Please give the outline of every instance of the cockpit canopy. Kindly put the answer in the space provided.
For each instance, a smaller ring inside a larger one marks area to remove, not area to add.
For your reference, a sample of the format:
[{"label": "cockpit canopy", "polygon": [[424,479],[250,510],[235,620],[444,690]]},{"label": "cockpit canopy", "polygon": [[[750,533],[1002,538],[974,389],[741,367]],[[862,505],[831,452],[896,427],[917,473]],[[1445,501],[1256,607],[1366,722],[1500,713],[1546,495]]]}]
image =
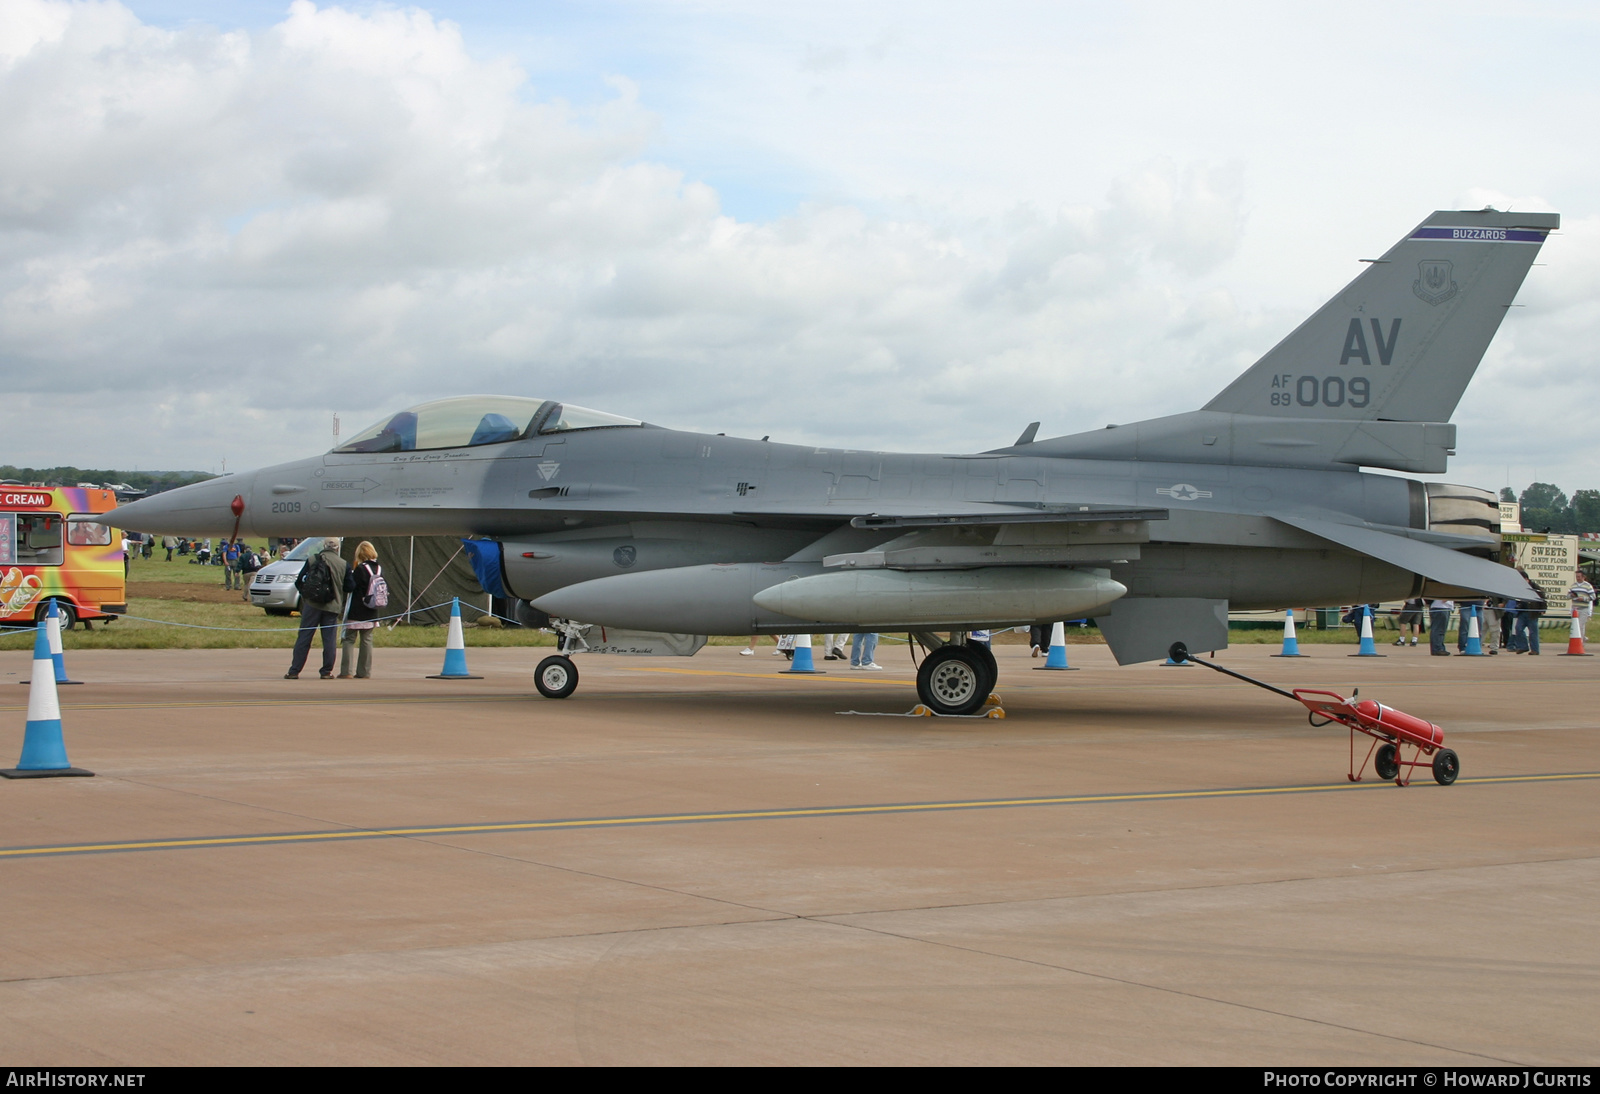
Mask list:
[{"label": "cockpit canopy", "polygon": [[530,436],[604,427],[641,426],[640,421],[568,404],[530,398],[507,396],[460,396],[420,404],[386,418],[332,451],[340,453],[380,453],[480,446],[524,439]]}]

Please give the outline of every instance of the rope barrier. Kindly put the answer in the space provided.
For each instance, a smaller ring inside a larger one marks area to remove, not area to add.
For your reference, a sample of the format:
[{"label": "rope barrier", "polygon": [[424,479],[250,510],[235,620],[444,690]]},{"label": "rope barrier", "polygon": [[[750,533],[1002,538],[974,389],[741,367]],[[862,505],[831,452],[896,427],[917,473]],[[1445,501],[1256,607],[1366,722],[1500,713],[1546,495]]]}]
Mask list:
[{"label": "rope barrier", "polygon": [[[231,632],[296,634],[302,628],[298,626],[288,627],[225,627],[195,624],[124,614],[119,614],[116,618],[189,629]],[[377,617],[370,621],[376,623],[404,619],[407,615],[450,608],[450,601],[424,607],[413,607],[390,616]],[[515,625],[516,620],[464,601],[460,606],[465,610],[477,611],[480,616],[490,616]],[[0,628],[0,638],[23,634],[32,636],[37,629],[33,626]]]}]

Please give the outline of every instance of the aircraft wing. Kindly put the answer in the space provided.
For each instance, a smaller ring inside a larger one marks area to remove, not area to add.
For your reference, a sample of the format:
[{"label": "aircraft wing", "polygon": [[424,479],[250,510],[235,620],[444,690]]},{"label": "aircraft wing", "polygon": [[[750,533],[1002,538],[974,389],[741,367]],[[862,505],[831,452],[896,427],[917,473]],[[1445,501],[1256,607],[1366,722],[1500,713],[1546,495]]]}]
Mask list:
[{"label": "aircraft wing", "polygon": [[1154,508],[1136,508],[1085,505],[1066,508],[1039,509],[1035,508],[1003,508],[996,506],[973,507],[969,512],[923,512],[899,514],[874,513],[853,518],[850,523],[855,528],[913,528],[963,526],[990,526],[1010,524],[1065,523],[1101,521],[1143,521],[1168,519],[1169,510]]},{"label": "aircraft wing", "polygon": [[[735,518],[805,517],[838,520],[860,529],[956,526],[986,526],[1027,523],[1065,523],[1098,521],[1165,520],[1170,513],[1168,509],[1097,504],[1037,506],[999,502],[974,502],[934,505],[921,503],[885,504],[881,500],[873,502],[870,512],[862,513],[863,504],[841,501],[820,505],[774,505],[734,509],[729,515]],[[679,510],[683,516],[692,518],[701,514]]]},{"label": "aircraft wing", "polygon": [[1274,519],[1361,554],[1367,555],[1438,582],[1508,598],[1527,599],[1536,595],[1515,569],[1477,557],[1362,525],[1347,524],[1290,514],[1274,513]]}]

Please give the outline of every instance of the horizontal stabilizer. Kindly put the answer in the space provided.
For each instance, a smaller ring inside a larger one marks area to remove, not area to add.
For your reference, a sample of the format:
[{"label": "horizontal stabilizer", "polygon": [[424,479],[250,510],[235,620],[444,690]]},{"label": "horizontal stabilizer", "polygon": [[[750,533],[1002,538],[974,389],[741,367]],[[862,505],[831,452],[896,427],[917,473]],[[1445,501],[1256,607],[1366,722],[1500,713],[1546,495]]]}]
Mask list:
[{"label": "horizontal stabilizer", "polygon": [[1275,519],[1361,554],[1369,556],[1443,584],[1521,600],[1532,597],[1534,592],[1513,568],[1431,544],[1366,527],[1285,514],[1273,514]]}]

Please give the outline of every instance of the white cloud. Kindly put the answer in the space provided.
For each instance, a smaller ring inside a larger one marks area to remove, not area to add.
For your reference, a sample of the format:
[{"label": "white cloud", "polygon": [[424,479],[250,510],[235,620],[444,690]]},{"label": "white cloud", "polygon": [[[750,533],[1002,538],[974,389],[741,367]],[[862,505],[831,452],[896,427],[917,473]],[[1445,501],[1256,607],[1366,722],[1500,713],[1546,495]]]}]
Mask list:
[{"label": "white cloud", "polygon": [[[582,116],[559,103],[533,101],[514,65],[471,58],[455,28],[420,12],[319,10],[301,0],[280,25],[259,33],[151,29],[116,5],[13,4],[41,32],[11,49],[0,77],[3,255],[0,304],[9,387],[30,397],[7,415],[18,460],[207,465],[224,451],[237,462],[285,458],[320,442],[333,409],[357,418],[415,398],[486,388],[568,397],[667,422],[845,443],[999,444],[1037,407],[1060,427],[1139,403],[1143,381],[1121,371],[1131,337],[1151,365],[1192,363],[1190,344],[1161,336],[1175,322],[1192,336],[1234,316],[1207,294],[1161,283],[1163,273],[1211,269],[1232,250],[1241,222],[1235,178],[1164,163],[1126,176],[1105,207],[1044,213],[1023,206],[1006,217],[941,226],[872,216],[849,206],[814,205],[765,225],[723,216],[714,191],[640,155],[654,121],[623,80],[610,104]],[[73,438],[38,424],[40,410],[69,399],[77,414],[117,424]],[[176,422],[185,407],[202,420]]]},{"label": "white cloud", "polygon": [[[1600,370],[1596,370],[1596,346],[1600,344],[1600,214],[1586,217],[1564,217],[1562,230],[1549,239],[1525,284],[1458,411],[1458,451],[1468,454],[1479,484],[1501,487],[1508,479],[1517,491],[1535,479],[1555,482],[1567,491],[1600,487],[1600,462],[1593,454],[1596,408],[1600,406]],[[1446,477],[1462,482],[1459,470]],[[1536,208],[1532,200],[1518,207]]]},{"label": "white cloud", "polygon": [[[1140,84],[1114,104],[1107,83],[1145,19],[1092,29],[1056,48],[1047,33],[1005,55],[1009,24],[967,30],[895,19],[831,37],[826,27],[765,27],[750,14],[756,41],[709,43],[689,35],[719,83],[679,99],[729,103],[708,130],[740,133],[775,158],[811,158],[819,179],[844,180],[837,195],[761,223],[723,211],[719,193],[663,156],[660,84],[610,75],[609,98],[580,107],[540,95],[515,60],[480,56],[455,25],[416,9],[354,12],[296,2],[277,26],[237,31],[195,25],[163,30],[117,4],[0,0],[0,365],[9,395],[0,417],[8,463],[234,468],[288,459],[325,445],[335,409],[349,433],[399,404],[468,390],[570,399],[663,423],[779,439],[934,450],[1006,444],[1029,419],[1043,419],[1044,435],[1198,407],[1424,212],[1364,222],[1359,211],[1316,206],[1314,242],[1303,231],[1310,196],[1257,204],[1279,147],[1305,150],[1278,103],[1260,107],[1262,143],[1160,144],[1204,110],[1175,97],[1172,84]],[[1600,232],[1582,220],[1548,251],[1560,278],[1535,278],[1463,409],[1463,432],[1548,388],[1546,413],[1572,425],[1591,390],[1582,347],[1595,344]],[[922,64],[991,75],[1011,65],[1014,109],[1001,118],[983,78],[929,84]],[[1041,185],[1040,178],[1075,166],[1071,145],[1085,141],[1102,159],[1085,188]],[[1053,63],[1073,109],[1047,94],[1028,96]],[[1130,124],[1170,108],[1175,117],[1142,141]],[[1156,53],[1177,70],[1176,30],[1155,34]],[[1218,110],[1236,76],[1195,93]],[[1120,128],[1113,138],[1084,105],[1104,104]],[[1098,56],[1091,31],[1116,39],[1115,56]],[[883,102],[893,133],[859,102]],[[911,113],[919,86],[938,108]]]}]

